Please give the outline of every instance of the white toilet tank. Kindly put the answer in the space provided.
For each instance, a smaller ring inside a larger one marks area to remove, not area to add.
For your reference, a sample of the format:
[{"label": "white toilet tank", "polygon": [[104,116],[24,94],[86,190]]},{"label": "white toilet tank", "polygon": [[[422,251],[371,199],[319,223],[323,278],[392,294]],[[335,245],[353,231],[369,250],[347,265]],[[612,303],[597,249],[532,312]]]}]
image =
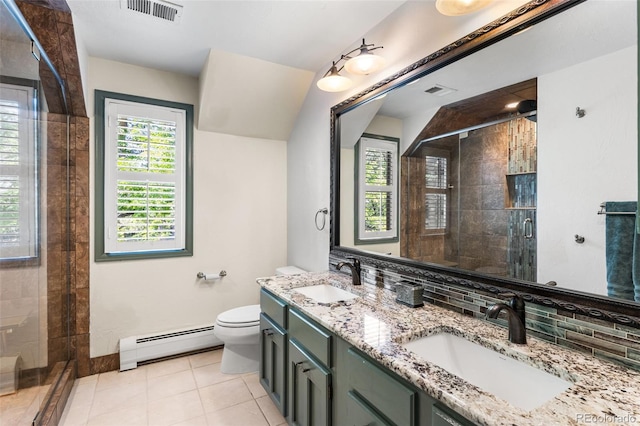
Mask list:
[{"label": "white toilet tank", "polygon": [[293,275],[304,273],[307,272],[295,266],[283,266],[281,267],[276,268],[276,276]]}]

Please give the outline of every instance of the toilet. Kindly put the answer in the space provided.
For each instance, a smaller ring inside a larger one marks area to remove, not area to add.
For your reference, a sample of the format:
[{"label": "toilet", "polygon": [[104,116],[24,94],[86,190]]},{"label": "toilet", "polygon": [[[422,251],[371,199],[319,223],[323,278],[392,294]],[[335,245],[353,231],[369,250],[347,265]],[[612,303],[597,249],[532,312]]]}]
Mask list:
[{"label": "toilet", "polygon": [[[224,343],[224,347],[220,371],[226,374],[238,374],[258,371],[259,367],[260,349],[260,304],[234,308],[221,313],[217,317],[213,332],[215,336]],[[285,266],[276,269],[276,275],[293,275],[306,272],[294,266]]]}]

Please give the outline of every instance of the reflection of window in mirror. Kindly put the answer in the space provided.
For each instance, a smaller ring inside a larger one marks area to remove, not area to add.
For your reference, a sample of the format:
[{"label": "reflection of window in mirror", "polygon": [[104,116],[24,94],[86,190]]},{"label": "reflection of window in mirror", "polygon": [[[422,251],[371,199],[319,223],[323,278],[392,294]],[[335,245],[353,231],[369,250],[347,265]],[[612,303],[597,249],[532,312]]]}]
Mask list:
[{"label": "reflection of window in mirror", "polygon": [[398,153],[399,139],[374,135],[365,134],[359,140],[355,147],[355,170],[357,186],[355,193],[355,210],[357,211],[354,238],[355,244],[385,243],[398,241],[397,201],[398,197]]},{"label": "reflection of window in mirror", "polygon": [[16,262],[24,262],[37,261],[38,251],[37,204],[37,152],[35,132],[36,114],[34,107],[36,92],[31,81],[25,82],[18,79],[4,79],[0,86],[0,262],[11,267]]},{"label": "reflection of window in mirror", "polygon": [[448,166],[448,154],[443,153],[438,155],[425,155],[425,233],[429,235],[436,235],[445,234],[447,227],[447,202],[448,178],[447,174]]}]

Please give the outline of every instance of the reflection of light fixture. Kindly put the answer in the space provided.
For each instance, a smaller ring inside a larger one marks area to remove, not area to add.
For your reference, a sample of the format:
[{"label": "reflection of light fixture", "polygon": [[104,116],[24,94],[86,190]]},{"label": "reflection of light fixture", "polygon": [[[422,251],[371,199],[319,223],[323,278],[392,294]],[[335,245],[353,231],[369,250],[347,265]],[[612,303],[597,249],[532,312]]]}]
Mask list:
[{"label": "reflection of light fixture", "polygon": [[510,109],[514,109],[518,106],[519,102],[513,102],[508,104],[507,105],[506,103],[505,108]]},{"label": "reflection of light fixture", "polygon": [[449,16],[457,16],[472,13],[486,6],[494,0],[436,0],[436,8],[441,14]]},{"label": "reflection of light fixture", "polygon": [[[385,65],[385,60],[380,56],[370,53],[373,51],[382,48],[382,46],[372,47],[375,44],[366,44],[363,38],[362,45],[346,54],[341,56],[337,62],[333,62],[330,70],[316,84],[321,90],[335,92],[346,90],[351,86],[351,82],[348,77],[338,74],[344,67],[350,74],[366,75],[378,70]],[[346,60],[343,67],[337,68],[336,65],[342,60]],[[349,55],[359,50],[359,55],[353,57]]]}]

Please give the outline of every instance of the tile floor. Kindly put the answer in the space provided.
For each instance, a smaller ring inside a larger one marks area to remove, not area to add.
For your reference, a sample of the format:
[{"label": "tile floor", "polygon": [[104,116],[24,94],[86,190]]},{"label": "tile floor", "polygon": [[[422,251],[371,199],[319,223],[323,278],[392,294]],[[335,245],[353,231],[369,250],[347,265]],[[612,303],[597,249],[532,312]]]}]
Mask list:
[{"label": "tile floor", "polygon": [[37,414],[40,406],[50,386],[51,385],[42,385],[18,390],[18,392],[0,397],[0,426],[23,426],[30,425]]},{"label": "tile floor", "polygon": [[257,373],[241,375],[226,375],[219,372],[222,349],[146,365],[124,372],[109,372],[78,379],[75,383],[61,420],[60,426],[95,426],[99,425],[114,426],[162,426],[166,425],[195,426],[277,426],[287,424],[260,384]]}]

